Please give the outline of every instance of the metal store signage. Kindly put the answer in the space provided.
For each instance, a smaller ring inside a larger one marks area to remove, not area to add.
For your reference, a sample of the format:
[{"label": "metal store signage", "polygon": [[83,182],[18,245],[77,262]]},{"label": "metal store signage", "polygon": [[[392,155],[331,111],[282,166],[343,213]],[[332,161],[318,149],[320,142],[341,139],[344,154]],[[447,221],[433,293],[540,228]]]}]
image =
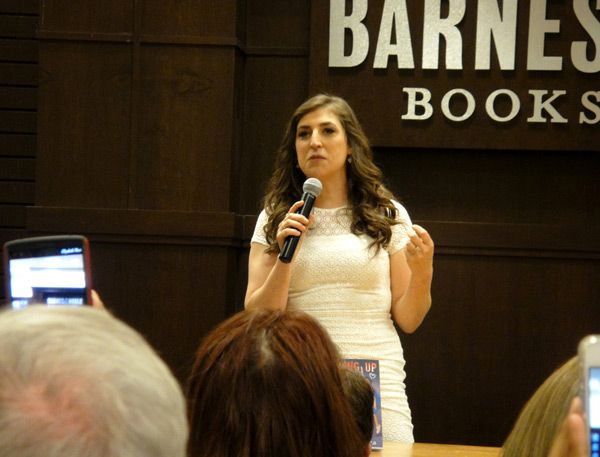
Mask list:
[{"label": "metal store signage", "polygon": [[331,0],[327,2],[314,0],[312,4],[311,61],[311,90],[328,91],[344,96],[355,108],[375,145],[386,146],[456,147],[534,149],[600,149],[600,0],[572,0],[568,1],[536,0],[525,1],[513,0]]}]

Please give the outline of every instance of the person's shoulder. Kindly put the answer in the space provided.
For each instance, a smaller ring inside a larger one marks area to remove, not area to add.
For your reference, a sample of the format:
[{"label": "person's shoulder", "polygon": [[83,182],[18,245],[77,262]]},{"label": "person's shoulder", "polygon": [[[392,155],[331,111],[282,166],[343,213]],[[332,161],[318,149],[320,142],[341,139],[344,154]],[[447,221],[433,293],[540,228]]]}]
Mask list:
[{"label": "person's shoulder", "polygon": [[258,215],[256,219],[256,223],[254,232],[253,236],[253,240],[257,237],[264,241],[264,230],[269,220],[269,216],[267,210],[263,208]]},{"label": "person's shoulder", "polygon": [[392,234],[389,246],[386,248],[390,255],[402,249],[406,245],[408,238],[408,231],[412,224],[411,219],[405,207],[399,202],[397,200],[391,199],[392,202],[396,210],[396,217],[395,219],[396,223],[391,226]]},{"label": "person's shoulder", "polygon": [[392,202],[391,203],[398,209],[402,209],[405,210],[403,205],[397,200],[393,198],[389,200]]},{"label": "person's shoulder", "polygon": [[394,199],[391,199],[391,201],[398,213],[398,215],[397,219],[404,221],[410,221],[410,217],[408,212],[406,208],[398,201]]}]

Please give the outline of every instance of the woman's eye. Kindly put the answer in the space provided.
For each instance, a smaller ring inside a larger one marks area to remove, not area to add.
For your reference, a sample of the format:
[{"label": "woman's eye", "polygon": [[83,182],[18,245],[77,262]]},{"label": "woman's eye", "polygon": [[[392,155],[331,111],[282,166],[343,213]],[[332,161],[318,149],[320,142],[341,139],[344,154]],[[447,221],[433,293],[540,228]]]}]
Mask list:
[{"label": "woman's eye", "polygon": [[328,135],[330,135],[334,133],[336,131],[332,128],[326,128],[325,130],[324,128],[324,133]]},{"label": "woman's eye", "polygon": [[302,131],[297,134],[298,139],[299,138],[304,139],[308,137],[309,135],[307,131]]}]

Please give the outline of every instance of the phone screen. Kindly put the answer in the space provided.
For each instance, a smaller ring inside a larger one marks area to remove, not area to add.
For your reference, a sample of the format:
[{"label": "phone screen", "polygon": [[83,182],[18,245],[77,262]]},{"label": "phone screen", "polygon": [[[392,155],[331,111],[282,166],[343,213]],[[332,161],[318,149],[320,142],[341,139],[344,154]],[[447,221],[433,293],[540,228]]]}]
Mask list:
[{"label": "phone screen", "polygon": [[600,367],[590,367],[589,370],[588,393],[588,401],[587,410],[590,427],[589,435],[590,439],[590,448],[592,457],[600,457]]},{"label": "phone screen", "polygon": [[62,305],[80,306],[88,303],[88,287],[86,273],[85,245],[81,240],[56,240],[37,244],[17,243],[8,249],[7,265],[9,274],[10,306],[17,309],[25,307],[31,304]]}]

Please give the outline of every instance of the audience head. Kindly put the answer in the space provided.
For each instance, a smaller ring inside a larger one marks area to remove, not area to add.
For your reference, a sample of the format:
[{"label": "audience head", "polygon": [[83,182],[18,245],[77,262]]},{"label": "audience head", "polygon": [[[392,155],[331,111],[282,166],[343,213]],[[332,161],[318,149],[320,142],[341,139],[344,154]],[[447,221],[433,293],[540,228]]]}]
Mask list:
[{"label": "audience head", "polygon": [[369,455],[371,448],[371,439],[373,434],[374,420],[374,413],[373,409],[374,399],[374,392],[372,386],[362,374],[350,368],[342,367],[342,376],[343,388],[349,402],[357,424],[360,433],[360,437],[365,451],[365,455]]},{"label": "audience head", "polygon": [[188,431],[184,398],[179,385],[165,364],[138,333],[106,312],[88,307],[81,308],[33,306],[23,310],[7,310],[0,314],[0,456],[7,457],[180,457],[185,455]]},{"label": "audience head", "polygon": [[580,379],[580,374],[578,358],[573,357],[552,373],[538,389],[524,406],[511,432],[503,445],[503,457],[544,457],[548,455],[553,442],[557,435],[574,397],[578,394]]},{"label": "audience head", "polygon": [[362,456],[361,443],[355,421],[344,393],[339,369],[340,361],[336,348],[325,331],[314,319],[301,312],[253,310],[240,312],[219,325],[204,338],[198,350],[189,383],[190,453],[192,457],[247,457],[270,456],[274,457],[319,456],[337,457]]}]

